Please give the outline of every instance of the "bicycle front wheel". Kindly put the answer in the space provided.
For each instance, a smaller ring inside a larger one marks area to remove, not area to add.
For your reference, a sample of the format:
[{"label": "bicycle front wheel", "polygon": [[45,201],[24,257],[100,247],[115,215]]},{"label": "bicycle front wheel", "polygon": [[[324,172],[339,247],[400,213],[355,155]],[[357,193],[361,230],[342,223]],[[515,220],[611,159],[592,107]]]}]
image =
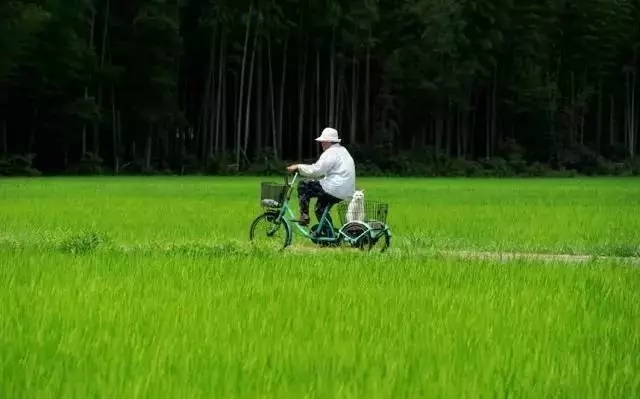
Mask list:
[{"label": "bicycle front wheel", "polygon": [[282,217],[278,220],[278,212],[268,211],[258,217],[252,222],[249,235],[250,241],[255,244],[283,249],[290,245],[292,237],[291,229],[289,225]]}]

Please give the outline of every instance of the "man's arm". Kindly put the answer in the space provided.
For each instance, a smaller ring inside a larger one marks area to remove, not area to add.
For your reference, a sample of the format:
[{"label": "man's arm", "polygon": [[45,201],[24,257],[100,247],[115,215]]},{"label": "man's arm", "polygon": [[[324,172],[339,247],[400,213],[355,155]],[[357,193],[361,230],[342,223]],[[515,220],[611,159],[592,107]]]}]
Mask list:
[{"label": "man's arm", "polygon": [[326,174],[331,168],[335,162],[335,156],[332,151],[324,151],[315,163],[310,165],[306,164],[300,164],[296,165],[299,172],[302,175],[310,177],[320,177]]}]

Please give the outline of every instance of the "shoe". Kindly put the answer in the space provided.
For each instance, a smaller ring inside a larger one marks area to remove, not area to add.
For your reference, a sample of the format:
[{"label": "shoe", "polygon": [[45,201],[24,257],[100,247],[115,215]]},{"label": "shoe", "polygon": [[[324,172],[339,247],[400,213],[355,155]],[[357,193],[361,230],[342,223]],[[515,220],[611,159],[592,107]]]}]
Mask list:
[{"label": "shoe", "polygon": [[309,224],[310,220],[309,216],[303,213],[300,215],[300,219],[296,222],[302,226],[306,226]]}]

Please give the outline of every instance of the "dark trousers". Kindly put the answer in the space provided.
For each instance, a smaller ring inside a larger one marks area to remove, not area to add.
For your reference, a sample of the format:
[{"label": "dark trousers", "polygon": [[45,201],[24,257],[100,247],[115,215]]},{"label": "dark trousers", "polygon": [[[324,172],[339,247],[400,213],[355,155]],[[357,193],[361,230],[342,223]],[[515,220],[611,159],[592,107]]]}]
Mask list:
[{"label": "dark trousers", "polygon": [[[298,186],[298,197],[301,214],[308,216],[309,214],[309,207],[311,198],[317,198],[314,211],[318,221],[319,222],[324,212],[325,208],[329,207],[341,201],[341,200],[325,192],[320,184],[318,180],[301,180]],[[327,221],[333,226],[332,220],[329,214],[327,214]]]}]

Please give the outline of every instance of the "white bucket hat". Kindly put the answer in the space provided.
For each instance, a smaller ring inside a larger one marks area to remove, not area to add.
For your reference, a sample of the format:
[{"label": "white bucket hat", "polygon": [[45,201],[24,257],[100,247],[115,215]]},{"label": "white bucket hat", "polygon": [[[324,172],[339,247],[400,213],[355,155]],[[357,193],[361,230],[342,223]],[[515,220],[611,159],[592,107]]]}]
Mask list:
[{"label": "white bucket hat", "polygon": [[320,136],[315,139],[315,141],[322,142],[332,142],[337,143],[341,142],[341,139],[339,139],[337,130],[332,128],[324,128]]}]

